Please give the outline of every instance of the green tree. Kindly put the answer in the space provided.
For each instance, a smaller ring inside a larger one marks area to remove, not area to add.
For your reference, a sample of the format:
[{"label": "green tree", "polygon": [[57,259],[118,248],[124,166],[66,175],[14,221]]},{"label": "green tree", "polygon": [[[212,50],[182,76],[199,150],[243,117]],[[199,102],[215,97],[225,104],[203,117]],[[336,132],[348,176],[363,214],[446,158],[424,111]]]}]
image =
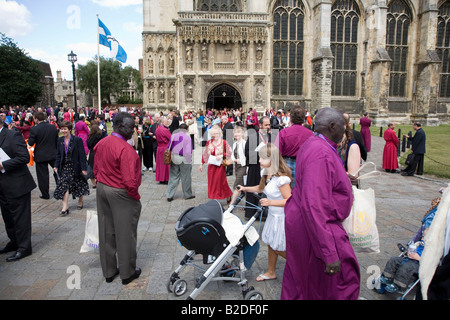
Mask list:
[{"label": "green tree", "polygon": [[[102,101],[107,100],[107,104],[111,104],[111,96],[120,96],[122,89],[127,86],[127,80],[122,73],[121,64],[119,61],[112,59],[106,59],[100,56],[100,68],[101,90],[101,97]],[[78,65],[77,72],[78,85],[81,91],[88,93],[86,94],[98,95],[97,61],[96,56],[94,60],[90,60],[86,65]]]},{"label": "green tree", "polygon": [[128,79],[131,76],[133,80],[136,85],[136,92],[138,95],[142,93],[143,91],[143,83],[140,71],[133,68],[134,67],[128,66],[122,70],[122,72],[123,76]]},{"label": "green tree", "polygon": [[13,40],[0,32],[0,43],[0,105],[26,105],[31,106],[37,101],[42,94],[43,86],[41,82],[43,75],[38,62],[27,55]]}]

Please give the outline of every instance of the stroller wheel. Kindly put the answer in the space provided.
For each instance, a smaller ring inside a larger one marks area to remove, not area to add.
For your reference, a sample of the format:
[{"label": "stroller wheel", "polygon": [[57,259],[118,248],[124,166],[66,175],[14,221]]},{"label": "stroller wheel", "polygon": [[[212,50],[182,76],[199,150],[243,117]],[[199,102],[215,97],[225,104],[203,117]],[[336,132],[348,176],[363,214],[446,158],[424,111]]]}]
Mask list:
[{"label": "stroller wheel", "polygon": [[182,296],[187,290],[187,283],[185,280],[179,279],[175,281],[173,285],[173,292],[175,296]]},{"label": "stroller wheel", "polygon": [[168,292],[172,293],[173,291],[173,284],[180,278],[176,278],[172,277],[167,281],[166,285],[166,289],[167,287]]},{"label": "stroller wheel", "polygon": [[261,292],[254,290],[252,290],[245,294],[244,300],[263,300],[263,296]]}]

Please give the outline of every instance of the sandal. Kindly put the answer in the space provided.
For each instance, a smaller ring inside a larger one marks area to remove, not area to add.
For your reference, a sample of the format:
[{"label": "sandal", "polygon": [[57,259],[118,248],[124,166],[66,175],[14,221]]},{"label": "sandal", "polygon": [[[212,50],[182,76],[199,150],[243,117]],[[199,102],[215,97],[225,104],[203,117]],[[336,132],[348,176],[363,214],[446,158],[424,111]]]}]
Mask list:
[{"label": "sandal", "polygon": [[257,283],[258,282],[269,280],[274,280],[278,278],[276,276],[272,278],[267,276],[263,274],[260,274],[256,279]]},{"label": "sandal", "polygon": [[78,203],[77,210],[82,210],[83,208],[83,202],[81,205],[79,204]]}]

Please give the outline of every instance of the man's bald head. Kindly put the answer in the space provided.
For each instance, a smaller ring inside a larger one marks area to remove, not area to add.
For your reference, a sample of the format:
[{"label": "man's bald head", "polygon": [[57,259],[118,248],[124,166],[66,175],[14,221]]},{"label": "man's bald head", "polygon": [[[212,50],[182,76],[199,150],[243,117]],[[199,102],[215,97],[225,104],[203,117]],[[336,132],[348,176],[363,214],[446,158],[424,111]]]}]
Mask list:
[{"label": "man's bald head", "polygon": [[336,143],[340,142],[344,134],[346,121],[342,113],[336,109],[330,108],[323,108],[318,111],[315,118],[315,131],[322,134],[331,140]]}]

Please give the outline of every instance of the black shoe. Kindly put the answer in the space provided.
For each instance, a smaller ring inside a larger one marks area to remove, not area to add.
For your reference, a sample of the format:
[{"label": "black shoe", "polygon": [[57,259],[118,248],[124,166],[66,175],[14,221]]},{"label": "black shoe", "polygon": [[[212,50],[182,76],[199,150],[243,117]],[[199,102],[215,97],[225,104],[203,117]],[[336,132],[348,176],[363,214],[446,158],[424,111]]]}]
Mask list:
[{"label": "black shoe", "polygon": [[193,195],[185,199],[186,200],[194,199],[196,197]]},{"label": "black shoe", "polygon": [[107,283],[111,283],[119,274],[120,272],[118,269],[115,274],[111,277],[109,277],[105,278]]},{"label": "black shoe", "polygon": [[18,250],[15,254],[11,256],[6,259],[7,262],[11,262],[19,260],[30,255],[31,255],[31,251],[25,251]]},{"label": "black shoe", "polygon": [[402,172],[401,175],[404,176],[412,176],[415,174],[411,174],[404,172]]},{"label": "black shoe", "polygon": [[170,202],[174,200],[174,198],[167,198],[167,201]]},{"label": "black shoe", "polygon": [[135,279],[139,278],[140,274],[141,274],[141,270],[140,268],[136,268],[135,273],[130,277],[126,279],[122,279],[122,284],[125,285],[129,284],[131,282]]},{"label": "black shoe", "polygon": [[39,197],[42,199],[48,200],[51,198],[48,196],[43,196],[42,193]]},{"label": "black shoe", "polygon": [[62,211],[60,214],[61,217],[67,216],[69,213],[69,209],[65,210],[67,211]]},{"label": "black shoe", "polygon": [[4,247],[5,248],[0,250],[0,254],[3,254],[15,251],[17,251],[18,247],[10,242]]}]

